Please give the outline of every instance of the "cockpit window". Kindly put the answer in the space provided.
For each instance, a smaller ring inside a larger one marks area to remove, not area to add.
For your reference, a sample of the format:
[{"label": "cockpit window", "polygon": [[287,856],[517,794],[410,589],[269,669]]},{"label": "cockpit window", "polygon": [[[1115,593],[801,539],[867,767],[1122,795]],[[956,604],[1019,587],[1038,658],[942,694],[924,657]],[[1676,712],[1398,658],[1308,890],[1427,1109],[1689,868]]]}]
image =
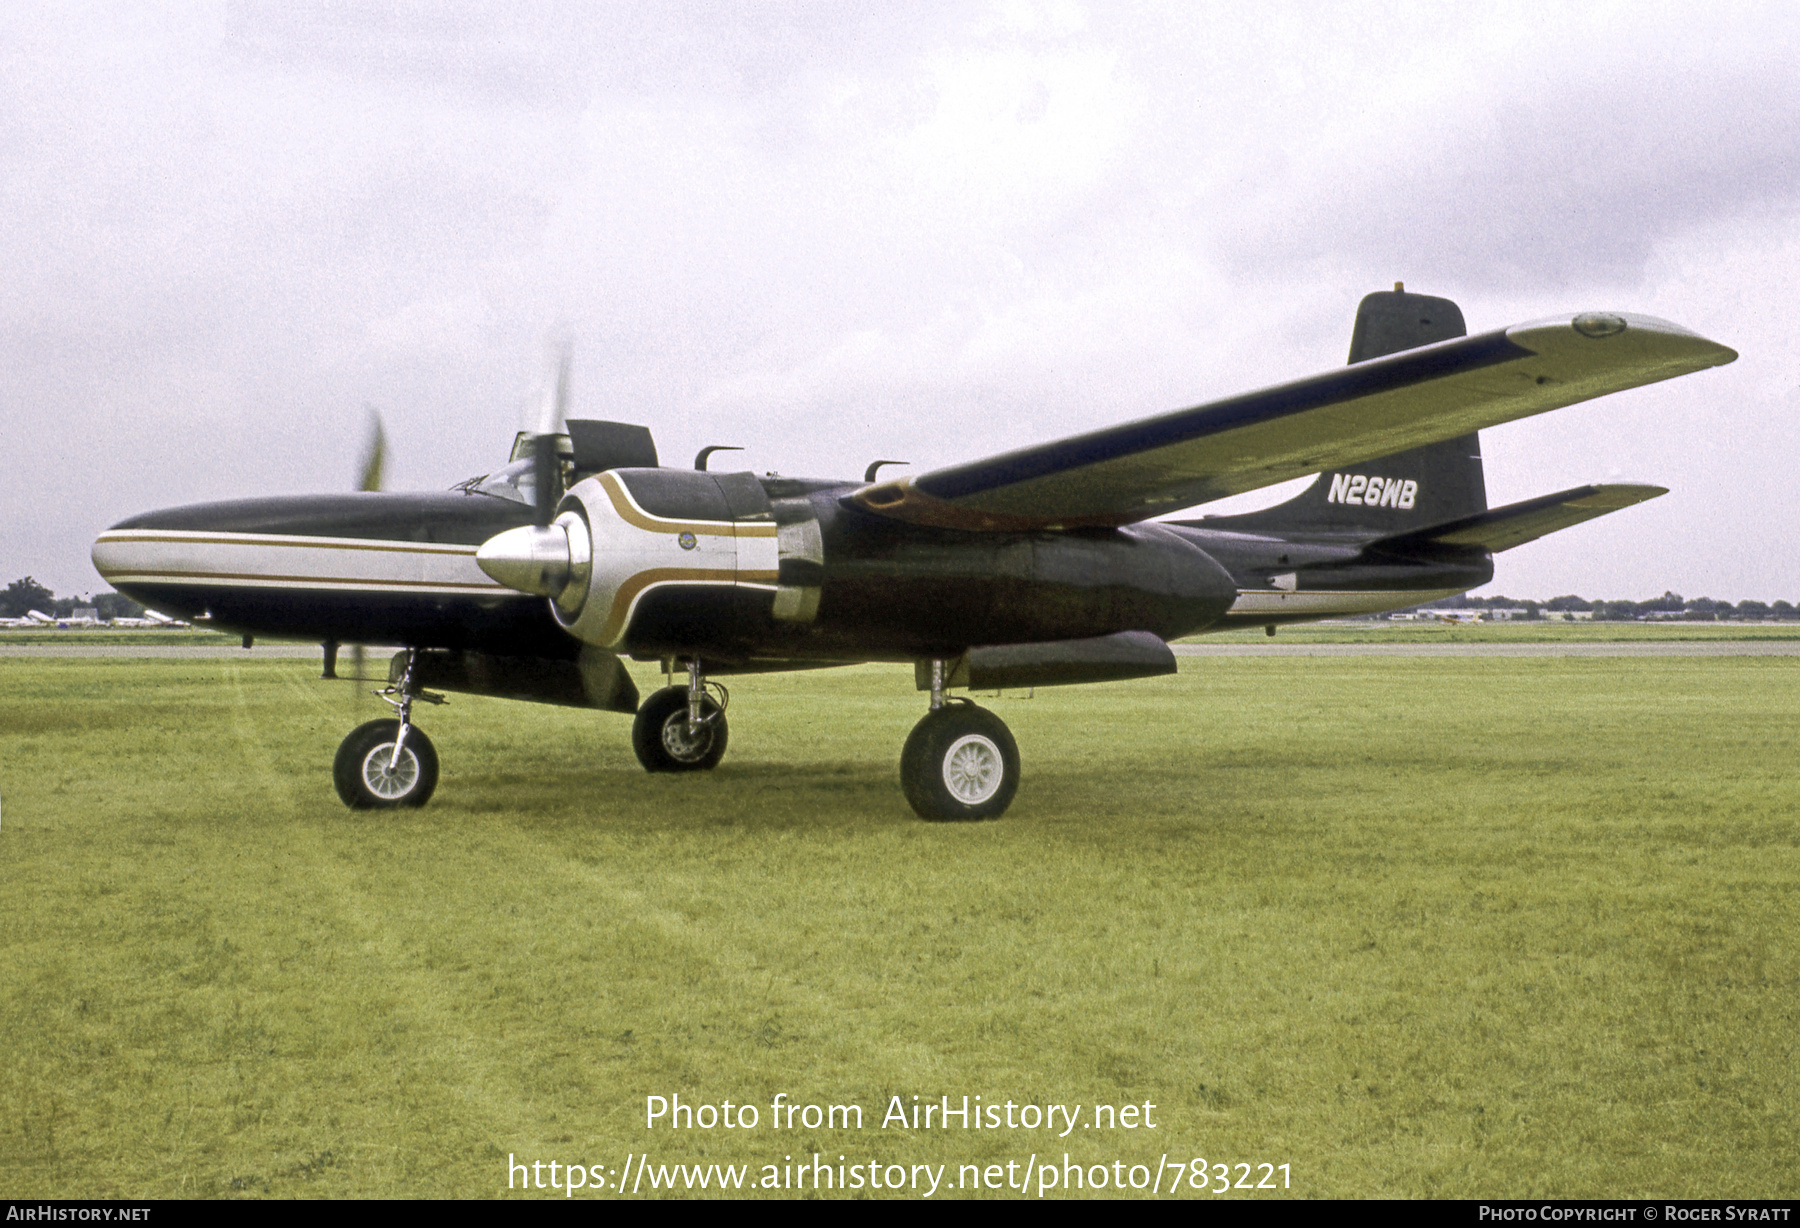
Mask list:
[{"label": "cockpit window", "polygon": [[[514,441],[513,455],[510,463],[492,473],[470,478],[450,488],[468,494],[480,494],[535,506],[535,468],[530,449],[533,436],[521,431]],[[571,478],[572,445],[568,435],[556,436],[556,449],[562,470],[561,476],[565,490]]]},{"label": "cockpit window", "polygon": [[490,474],[474,477],[452,487],[467,494],[479,494],[521,503],[527,506],[535,506],[536,475],[533,461],[529,458],[513,462]]}]

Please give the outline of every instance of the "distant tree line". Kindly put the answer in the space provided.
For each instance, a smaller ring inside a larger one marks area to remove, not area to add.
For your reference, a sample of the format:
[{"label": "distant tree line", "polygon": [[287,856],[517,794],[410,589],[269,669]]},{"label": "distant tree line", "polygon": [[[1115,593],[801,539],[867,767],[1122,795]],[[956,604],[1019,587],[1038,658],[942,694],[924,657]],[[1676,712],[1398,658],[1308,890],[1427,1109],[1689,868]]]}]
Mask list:
[{"label": "distant tree line", "polygon": [[1453,597],[1430,603],[1430,608],[1457,609],[1525,609],[1527,619],[1543,618],[1546,612],[1591,612],[1594,621],[1628,621],[1659,618],[1673,618],[1701,621],[1800,619],[1800,610],[1784,599],[1771,602],[1745,600],[1734,604],[1705,597],[1686,599],[1670,590],[1660,597],[1640,602],[1625,600],[1588,600],[1576,595],[1559,596],[1546,601],[1513,598],[1501,595],[1486,597]]},{"label": "distant tree line", "polygon": [[109,591],[88,597],[73,596],[58,598],[45,586],[28,576],[11,582],[0,594],[0,617],[23,618],[31,609],[59,618],[69,618],[76,608],[95,608],[97,618],[102,621],[125,617],[142,617],[144,607],[118,593]]},{"label": "distant tree line", "polygon": [[[1694,620],[1729,620],[1800,619],[1800,610],[1784,599],[1769,603],[1747,600],[1734,604],[1705,597],[1689,599],[1667,590],[1661,597],[1641,602],[1622,600],[1588,600],[1574,594],[1541,601],[1503,596],[1446,598],[1430,603],[1430,609],[1525,609],[1525,619],[1541,619],[1546,612],[1591,612],[1594,621],[1627,621],[1658,617]],[[68,618],[76,608],[93,607],[99,620],[142,617],[144,607],[116,592],[98,593],[90,597],[56,597],[49,589],[28,576],[11,582],[0,595],[0,617],[19,618],[34,609],[57,618]]]}]

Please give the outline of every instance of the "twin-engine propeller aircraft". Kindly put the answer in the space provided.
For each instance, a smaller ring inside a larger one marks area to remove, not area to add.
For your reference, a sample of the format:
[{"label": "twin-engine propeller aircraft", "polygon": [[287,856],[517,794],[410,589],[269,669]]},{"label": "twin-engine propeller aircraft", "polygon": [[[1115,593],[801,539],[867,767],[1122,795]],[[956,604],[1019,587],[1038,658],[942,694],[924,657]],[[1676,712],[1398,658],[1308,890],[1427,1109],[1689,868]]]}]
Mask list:
[{"label": "twin-engine propeller aircraft", "polygon": [[[336,754],[335,786],[350,807],[422,806],[438,782],[437,752],[411,719],[415,701],[442,699],[427,687],[634,714],[633,749],[648,771],[711,770],[727,749],[726,692],[715,676],[875,661],[911,662],[930,706],[901,752],[904,796],[925,819],[974,819],[1002,814],[1020,784],[1019,750],[998,716],[950,693],[1167,675],[1177,668],[1168,641],[1199,633],[1401,608],[1463,592],[1491,579],[1494,553],[1667,492],[1650,485],[1589,485],[1490,510],[1487,506],[1477,430],[1734,360],[1734,351],[1660,319],[1627,314],[1568,314],[1468,337],[1457,305],[1395,287],[1360,303],[1347,367],[1269,389],[894,480],[878,480],[879,460],[857,482],[707,471],[708,448],[689,470],[662,466],[646,427],[562,418],[567,361],[538,430],[520,434],[508,466],[443,493],[370,493],[267,498],[175,508],[126,519],[97,538],[92,560],[105,579],[143,605],[244,633],[321,640],[330,677],[339,643],[400,645],[384,692],[396,715],[354,729]],[[1317,472],[1319,478],[1295,499],[1253,514],[1157,522],[1155,516]],[[640,702],[621,656],[687,675]]]}]

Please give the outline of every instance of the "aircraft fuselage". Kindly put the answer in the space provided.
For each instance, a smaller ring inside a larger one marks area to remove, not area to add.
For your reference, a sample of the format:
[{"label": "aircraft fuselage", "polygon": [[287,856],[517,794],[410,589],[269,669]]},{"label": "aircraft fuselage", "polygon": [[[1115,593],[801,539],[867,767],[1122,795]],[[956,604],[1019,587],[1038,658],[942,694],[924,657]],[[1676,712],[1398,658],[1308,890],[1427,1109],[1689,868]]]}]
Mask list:
[{"label": "aircraft fuselage", "polygon": [[1238,626],[1274,624],[1403,607],[1481,585],[1493,574],[1485,551],[1390,559],[1364,549],[1373,534],[1292,538],[1150,522],[1120,528],[1002,533],[930,528],[873,516],[842,498],[862,484],[676,470],[619,470],[583,482],[566,499],[604,545],[612,532],[611,573],[587,601],[604,603],[607,618],[555,616],[551,602],[498,584],[477,566],[476,549],[499,534],[532,523],[531,507],[490,496],[456,493],[278,497],[188,506],[135,516],[104,532],[94,546],[95,567],[122,592],[156,610],[253,635],[475,651],[504,656],[573,659],[584,641],[641,659],[701,657],[715,673],[781,663],[951,658],[973,646],[1077,639],[1146,630],[1165,640]]}]

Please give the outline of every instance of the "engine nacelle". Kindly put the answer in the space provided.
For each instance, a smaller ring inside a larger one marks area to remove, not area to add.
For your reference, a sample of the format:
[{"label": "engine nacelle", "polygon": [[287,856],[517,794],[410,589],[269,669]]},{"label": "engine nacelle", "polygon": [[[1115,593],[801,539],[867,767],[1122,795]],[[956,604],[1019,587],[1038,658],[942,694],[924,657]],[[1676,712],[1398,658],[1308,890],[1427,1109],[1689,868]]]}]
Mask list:
[{"label": "engine nacelle", "polygon": [[557,622],[585,643],[616,650],[625,643],[638,604],[647,592],[669,585],[760,589],[775,597],[779,579],[778,529],[765,491],[752,475],[664,469],[612,469],[576,483],[566,494],[550,527],[511,530],[482,545],[477,561],[494,579],[520,590],[549,596]]}]

